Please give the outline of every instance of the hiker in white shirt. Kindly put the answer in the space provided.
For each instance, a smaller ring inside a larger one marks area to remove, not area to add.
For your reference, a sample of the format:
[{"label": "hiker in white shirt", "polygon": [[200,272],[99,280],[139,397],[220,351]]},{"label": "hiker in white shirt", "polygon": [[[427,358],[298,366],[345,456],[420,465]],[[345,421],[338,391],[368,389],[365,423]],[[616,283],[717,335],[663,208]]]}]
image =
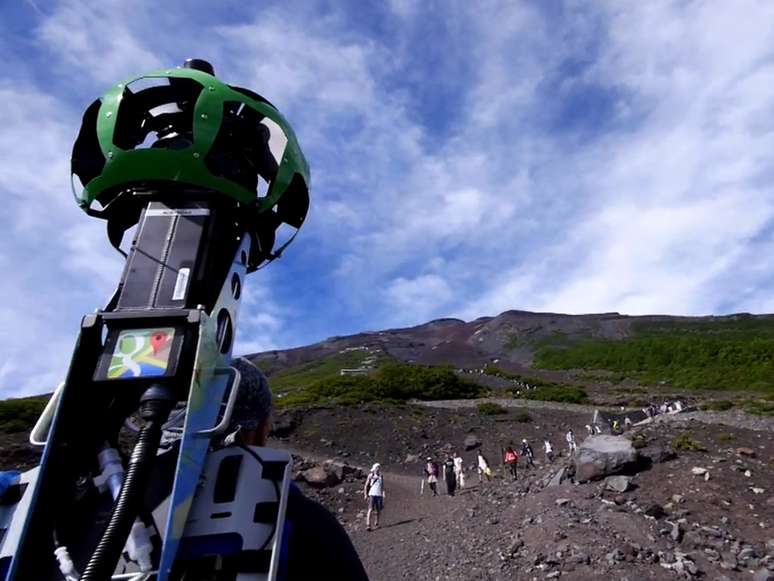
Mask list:
[{"label": "hiker in white shirt", "polygon": [[459,454],[456,451],[453,456],[454,466],[454,471],[457,482],[457,487],[461,489],[465,487],[465,478],[464,473],[463,460]]},{"label": "hiker in white shirt", "polygon": [[548,439],[544,439],[544,448],[545,454],[549,462],[549,463],[553,463],[554,455],[553,449],[552,445]]},{"label": "hiker in white shirt", "polygon": [[381,472],[380,463],[375,463],[372,468],[366,480],[364,488],[364,497],[368,502],[368,508],[366,517],[367,531],[372,531],[371,520],[372,513],[374,516],[374,520],[373,528],[378,528],[380,512],[383,508],[385,493],[384,478]]},{"label": "hiker in white shirt", "polygon": [[488,461],[481,451],[479,450],[477,460],[478,467],[478,471],[479,483],[485,477],[487,481],[491,481],[492,472],[490,467]]},{"label": "hiker in white shirt", "polygon": [[569,429],[566,435],[566,440],[568,444],[570,455],[574,454],[577,448],[574,434],[572,429]]}]

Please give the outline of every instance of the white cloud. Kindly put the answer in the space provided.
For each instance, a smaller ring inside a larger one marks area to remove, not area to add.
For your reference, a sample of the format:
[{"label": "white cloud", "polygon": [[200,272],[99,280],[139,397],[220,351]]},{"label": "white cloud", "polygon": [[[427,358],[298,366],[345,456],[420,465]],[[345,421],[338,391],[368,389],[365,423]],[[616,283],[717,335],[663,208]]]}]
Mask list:
[{"label": "white cloud", "polygon": [[58,3],[51,16],[43,20],[37,31],[37,37],[48,49],[54,58],[59,60],[76,74],[81,74],[107,86],[122,80],[126,76],[144,71],[160,69],[171,64],[163,61],[139,39],[131,27],[142,23],[146,10],[142,3],[135,2],[129,3],[118,0],[83,1],[65,0]]},{"label": "white cloud", "polygon": [[[616,89],[627,101],[625,123],[569,150],[554,139],[547,164],[557,172],[532,185],[544,195],[559,191],[561,203],[573,203],[564,190],[561,175],[574,175],[578,185],[574,193],[584,201],[563,229],[554,229],[550,221],[540,220],[539,228],[555,232],[553,240],[496,278],[482,297],[471,301],[463,310],[469,317],[516,307],[572,312],[611,311],[631,312],[706,313],[729,307],[760,312],[771,306],[750,296],[735,299],[736,277],[753,255],[766,250],[755,239],[774,219],[774,191],[765,177],[774,173],[768,155],[774,145],[774,119],[766,110],[774,100],[771,60],[774,50],[766,25],[768,7],[750,5],[740,20],[704,4],[657,4],[621,5],[615,2],[606,16],[606,39],[600,45],[598,59],[586,74],[586,80]],[[521,96],[510,101],[519,105]]]},{"label": "white cloud", "polygon": [[394,279],[384,291],[387,300],[398,312],[396,318],[399,323],[402,319],[401,313],[408,313],[406,319],[412,320],[417,316],[424,318],[433,317],[435,313],[443,312],[444,307],[453,295],[453,291],[443,278],[435,274],[428,274],[409,279],[401,277]]}]

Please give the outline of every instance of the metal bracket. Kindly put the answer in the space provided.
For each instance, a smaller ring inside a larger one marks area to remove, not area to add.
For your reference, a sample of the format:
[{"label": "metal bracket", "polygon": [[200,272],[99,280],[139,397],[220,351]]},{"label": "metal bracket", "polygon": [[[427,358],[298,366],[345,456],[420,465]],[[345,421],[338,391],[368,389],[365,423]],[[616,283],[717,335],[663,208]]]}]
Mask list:
[{"label": "metal bracket", "polygon": [[46,446],[48,435],[51,425],[52,419],[56,409],[66,382],[61,382],[50,398],[32,430],[29,437],[29,442],[35,446]]},{"label": "metal bracket", "polygon": [[229,366],[230,367],[217,368],[214,373],[215,376],[227,374],[231,374],[230,390],[223,416],[218,424],[212,428],[200,430],[194,433],[196,437],[211,437],[219,435],[226,431],[230,423],[238,392],[239,387],[241,380],[241,374],[236,368]]}]

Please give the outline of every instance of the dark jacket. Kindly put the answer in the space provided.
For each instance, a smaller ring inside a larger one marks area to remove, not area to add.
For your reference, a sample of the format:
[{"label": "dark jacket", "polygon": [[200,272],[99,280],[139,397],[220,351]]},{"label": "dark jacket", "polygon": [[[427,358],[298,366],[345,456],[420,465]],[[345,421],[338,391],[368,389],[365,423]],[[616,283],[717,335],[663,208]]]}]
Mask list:
[{"label": "dark jacket", "polygon": [[352,543],[343,527],[329,511],[316,502],[304,496],[295,485],[291,485],[287,504],[284,537],[287,541],[281,558],[283,562],[278,579],[282,581],[305,581],[313,579],[324,581],[368,581],[368,576]]}]

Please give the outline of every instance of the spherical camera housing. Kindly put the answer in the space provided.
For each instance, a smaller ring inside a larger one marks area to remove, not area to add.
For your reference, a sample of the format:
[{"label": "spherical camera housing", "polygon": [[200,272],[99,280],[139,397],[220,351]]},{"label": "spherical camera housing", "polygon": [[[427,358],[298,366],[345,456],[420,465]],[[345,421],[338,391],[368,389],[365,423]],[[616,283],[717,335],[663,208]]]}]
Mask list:
[{"label": "spherical camera housing", "polygon": [[126,211],[125,199],[141,191],[163,192],[167,195],[184,195],[191,190],[230,198],[249,232],[261,241],[261,261],[276,257],[289,242],[274,251],[275,233],[284,223],[297,231],[304,222],[309,206],[309,167],[289,123],[270,102],[248,89],[227,85],[208,72],[213,68],[204,61],[190,61],[209,65],[150,72],[117,84],[87,108],[78,137],[74,145],[71,162],[74,185],[76,176],[82,185],[80,191],[73,187],[77,203],[90,215],[111,220],[117,213]]}]

